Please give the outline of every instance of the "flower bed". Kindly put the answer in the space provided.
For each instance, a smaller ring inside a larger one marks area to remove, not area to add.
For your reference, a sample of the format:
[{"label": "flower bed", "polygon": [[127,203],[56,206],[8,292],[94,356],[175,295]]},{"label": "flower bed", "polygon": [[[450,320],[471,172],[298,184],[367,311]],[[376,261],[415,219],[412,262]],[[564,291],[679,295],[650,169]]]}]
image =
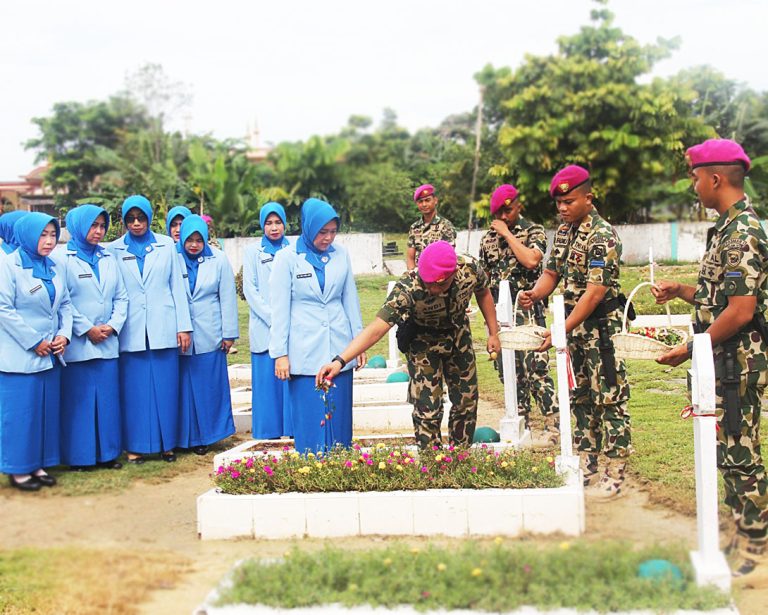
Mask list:
[{"label": "flower bed", "polygon": [[462,450],[452,447],[419,452],[403,446],[389,446],[381,442],[367,451],[357,442],[349,449],[340,447],[325,455],[300,455],[286,446],[280,456],[265,451],[218,467],[213,481],[224,494],[313,493],[358,491],[363,492],[407,491],[430,489],[517,489],[562,487],[563,479],[554,471],[554,457],[545,454],[509,449],[498,451],[486,446]]},{"label": "flower bed", "polygon": [[[543,549],[530,545],[505,546],[501,539],[491,546],[466,543],[460,548],[427,547],[423,549],[396,544],[385,549],[354,551],[329,548],[319,552],[306,553],[294,548],[278,561],[247,561],[238,566],[219,590],[209,597],[204,611],[212,615],[225,605],[262,605],[263,612],[275,612],[265,607],[293,609],[327,604],[333,613],[341,607],[396,607],[411,605],[420,611],[443,609],[472,609],[476,611],[508,612],[526,605],[547,609],[571,608],[580,610],[593,609],[601,612],[650,610],[668,612],[681,609],[728,612],[729,597],[713,588],[697,588],[683,548],[656,547],[634,550],[621,543],[577,543],[565,542]],[[647,560],[663,560],[666,566],[652,568],[655,574],[647,575]]]}]

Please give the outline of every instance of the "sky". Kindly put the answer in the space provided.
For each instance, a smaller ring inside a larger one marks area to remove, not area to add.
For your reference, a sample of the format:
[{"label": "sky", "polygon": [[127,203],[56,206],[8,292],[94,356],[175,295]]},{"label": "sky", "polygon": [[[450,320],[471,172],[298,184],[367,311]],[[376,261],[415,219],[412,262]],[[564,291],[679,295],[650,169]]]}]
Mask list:
[{"label": "sky", "polygon": [[[30,118],[48,115],[56,102],[102,100],[124,88],[126,76],[147,63],[159,63],[171,80],[185,83],[194,98],[186,111],[174,119],[175,127],[222,138],[245,136],[248,126],[258,122],[262,143],[303,140],[314,134],[330,134],[338,131],[352,114],[368,115],[378,122],[385,107],[395,109],[399,123],[411,130],[436,125],[448,115],[473,109],[479,94],[473,75],[487,65],[518,67],[526,54],[545,55],[555,52],[557,36],[576,33],[596,6],[591,0],[475,0],[471,2],[420,0],[218,0],[134,0],[130,3],[86,0],[1,0],[0,15],[0,180],[12,180],[34,168],[34,152],[24,150],[23,143],[37,134]],[[616,25],[643,43],[679,36],[682,44],[672,57],[658,64],[653,74],[665,77],[689,66],[708,64],[757,91],[768,90],[768,72],[763,68],[767,50],[768,0],[610,0]]]}]

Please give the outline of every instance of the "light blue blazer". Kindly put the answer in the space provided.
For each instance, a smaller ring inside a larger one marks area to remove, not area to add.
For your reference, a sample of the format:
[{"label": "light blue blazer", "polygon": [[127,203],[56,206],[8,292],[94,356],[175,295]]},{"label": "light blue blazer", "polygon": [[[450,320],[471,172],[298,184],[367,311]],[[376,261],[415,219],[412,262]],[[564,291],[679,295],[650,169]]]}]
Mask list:
[{"label": "light blue blazer", "polygon": [[[33,350],[43,339],[51,340],[58,334],[72,340],[72,316],[71,305],[62,268],[54,263],[54,275],[55,298],[52,306],[47,290],[41,280],[32,277],[32,269],[23,269],[18,251],[0,259],[0,333],[2,340],[0,347],[0,372],[33,374],[52,368],[51,356],[39,357]],[[64,354],[65,361],[68,350],[68,346]]]},{"label": "light blue blazer", "polygon": [[144,259],[143,277],[139,271],[134,255],[128,252],[124,235],[106,247],[115,257],[129,298],[127,318],[119,336],[120,352],[136,352],[177,347],[177,332],[192,332],[192,327],[178,255],[173,240],[165,235],[155,233],[156,242],[152,244],[153,249]]},{"label": "light blue blazer", "polygon": [[[245,251],[243,262],[243,291],[250,309],[249,328],[250,349],[251,353],[262,353],[268,350],[271,324],[270,289],[269,281],[275,257],[264,251],[260,243],[248,245]],[[283,251],[292,249],[292,246],[285,246],[278,254]]]},{"label": "light blue blazer", "polygon": [[[360,306],[350,260],[347,252],[341,245],[334,245],[335,251],[328,253],[330,259],[325,268],[325,288],[321,292],[314,268],[294,246],[287,247],[277,253],[270,278],[272,320],[269,350],[272,359],[288,355],[291,374],[304,375],[315,375],[321,367],[342,351],[362,329]],[[355,360],[348,363],[345,369],[350,369],[357,364]]]},{"label": "light blue blazer", "polygon": [[235,339],[239,337],[236,283],[232,269],[224,253],[214,247],[210,247],[213,254],[207,257],[199,264],[194,293],[190,293],[186,263],[182,255],[176,252],[182,273],[193,328],[191,348],[184,355],[208,353],[221,348],[222,339]]},{"label": "light blue blazer", "polygon": [[117,335],[112,335],[99,344],[92,343],[85,334],[95,325],[108,324],[119,334],[127,318],[128,304],[128,296],[114,255],[105,251],[99,262],[99,278],[96,277],[90,265],[79,258],[75,250],[68,250],[56,258],[62,264],[61,269],[65,274],[72,307],[73,323],[73,337],[65,355],[67,362],[75,362],[96,359],[116,359],[119,354],[119,343]]}]

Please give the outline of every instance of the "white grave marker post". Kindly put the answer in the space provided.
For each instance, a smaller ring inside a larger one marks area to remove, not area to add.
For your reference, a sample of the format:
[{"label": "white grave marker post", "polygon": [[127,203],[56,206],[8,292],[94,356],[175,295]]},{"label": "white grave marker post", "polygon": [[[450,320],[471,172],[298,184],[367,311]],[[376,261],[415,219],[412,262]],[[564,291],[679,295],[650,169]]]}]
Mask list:
[{"label": "white grave marker post", "polygon": [[[396,338],[397,324],[396,326],[391,327],[388,336],[388,354],[389,356],[386,362],[388,368],[395,368],[399,367],[400,359],[400,355]],[[389,281],[387,289],[387,296],[390,294],[395,285],[396,281]]]},{"label": "white grave marker post", "polygon": [[[554,295],[552,299],[552,308],[554,319],[551,329],[552,335],[552,344],[556,351],[557,389],[560,414],[560,437],[561,447],[560,454],[556,460],[556,467],[560,473],[571,473],[578,474],[580,470],[578,456],[573,454],[571,419],[570,402],[570,391],[568,378],[567,338],[566,333],[564,299],[562,295]],[[577,484],[581,485],[583,482],[580,476]]]},{"label": "white grave marker post", "polygon": [[[525,419],[518,414],[516,370],[514,356],[514,350],[502,348],[502,367],[504,379],[505,415],[501,420],[499,429],[501,441],[510,443],[515,447],[530,446],[531,440],[530,431],[525,428]],[[511,295],[509,280],[501,280],[499,291],[499,299],[496,309],[497,318],[500,327],[504,326],[511,327],[514,323],[514,306]]]},{"label": "white grave marker post", "polygon": [[718,501],[716,454],[717,454],[715,376],[711,339],[708,334],[696,334],[693,340],[693,350],[691,376],[691,396],[693,408],[693,418],[697,513],[698,550],[690,553],[691,560],[695,573],[696,581],[699,586],[713,584],[724,591],[730,591],[731,573],[723,553],[719,550]]}]

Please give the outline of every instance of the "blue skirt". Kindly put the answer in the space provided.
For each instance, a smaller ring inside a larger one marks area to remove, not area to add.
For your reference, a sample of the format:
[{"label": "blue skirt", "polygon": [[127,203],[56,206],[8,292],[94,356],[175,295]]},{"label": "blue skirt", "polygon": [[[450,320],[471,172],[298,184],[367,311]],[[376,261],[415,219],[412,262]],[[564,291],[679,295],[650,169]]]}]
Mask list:
[{"label": "blue skirt", "polygon": [[69,363],[62,374],[61,405],[61,463],[71,465],[90,465],[115,459],[121,454],[121,415],[118,359],[94,359],[86,361]]},{"label": "blue skirt", "polygon": [[180,428],[178,446],[186,448],[210,445],[235,433],[226,361],[226,353],[219,349],[208,353],[179,357],[180,387]]},{"label": "blue skirt", "polygon": [[270,357],[268,352],[261,353],[251,353],[252,391],[252,431],[254,439],[269,439],[293,435],[290,398],[287,381],[282,381],[275,376],[275,360]]},{"label": "blue skirt", "polygon": [[352,395],[353,375],[352,369],[338,375],[334,380],[335,387],[329,391],[329,402],[332,412],[330,420],[324,419],[327,410],[322,398],[322,393],[315,390],[315,376],[290,375],[289,386],[291,400],[295,443],[295,448],[299,453],[326,451],[339,444],[349,448],[352,438],[352,409],[353,399]]},{"label": "blue skirt", "polygon": [[50,369],[32,374],[0,373],[0,471],[9,474],[26,474],[41,468],[55,466],[60,463],[59,429],[60,423],[60,391],[61,369],[57,363]]},{"label": "blue skirt", "polygon": [[169,451],[178,446],[179,424],[179,386],[178,353],[177,348],[163,349],[121,353],[119,363],[122,416],[122,438],[124,450],[145,454]]}]

